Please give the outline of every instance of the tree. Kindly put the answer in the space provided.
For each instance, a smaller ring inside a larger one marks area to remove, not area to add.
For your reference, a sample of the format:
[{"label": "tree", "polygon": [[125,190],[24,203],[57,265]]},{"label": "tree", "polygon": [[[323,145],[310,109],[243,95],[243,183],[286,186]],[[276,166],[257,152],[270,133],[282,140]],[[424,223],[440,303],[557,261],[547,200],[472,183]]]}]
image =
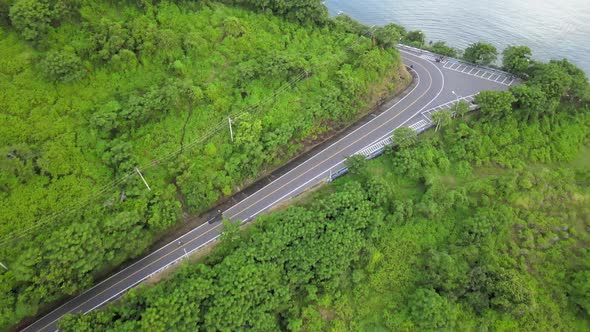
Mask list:
[{"label": "tree", "polygon": [[346,14],[341,13],[335,17],[333,21],[336,25],[344,30],[344,31],[360,35],[363,35],[370,38],[370,33],[369,27],[355,20]]},{"label": "tree", "polygon": [[453,105],[451,108],[451,114],[454,116],[459,116],[463,119],[465,114],[467,114],[470,110],[470,105],[468,102],[461,100]]},{"label": "tree", "polygon": [[450,306],[446,298],[440,296],[435,290],[431,289],[419,288],[415,292],[411,297],[408,304],[411,319],[421,330],[432,330],[449,329],[452,325],[451,311]]},{"label": "tree", "polygon": [[590,316],[590,270],[583,270],[575,272],[569,286],[570,290],[570,300],[576,304],[585,314]]},{"label": "tree", "polygon": [[82,78],[84,74],[80,58],[72,51],[50,51],[40,63],[40,67],[43,74],[48,80],[55,81],[59,81],[65,83],[72,82]]},{"label": "tree", "polygon": [[431,114],[432,120],[436,125],[435,130],[436,132],[440,127],[444,127],[450,124],[452,119],[452,115],[450,111],[447,109],[443,110],[441,110]]},{"label": "tree", "polygon": [[364,155],[355,155],[351,156],[346,159],[346,167],[347,167],[350,174],[362,174],[366,169],[367,165],[367,161]]},{"label": "tree", "polygon": [[404,27],[392,23],[384,26],[376,28],[373,34],[377,44],[385,48],[389,48],[393,47],[399,43],[401,39],[405,36],[406,32]]},{"label": "tree", "polygon": [[486,43],[481,42],[477,42],[472,44],[465,49],[463,56],[464,60],[473,63],[481,65],[489,65],[495,62],[498,54],[497,49],[493,45]]},{"label": "tree", "polygon": [[400,127],[395,130],[393,134],[392,140],[399,148],[404,149],[408,147],[412,146],[416,143],[418,139],[416,131],[408,127]]},{"label": "tree", "polygon": [[29,41],[38,42],[45,34],[50,27],[51,18],[52,14],[48,2],[43,0],[17,0],[10,9],[10,16],[12,24],[25,40]]},{"label": "tree", "polygon": [[445,252],[441,252],[431,249],[425,255],[422,269],[423,278],[424,278],[423,282],[443,294],[450,295],[460,294],[465,286],[466,280],[466,275],[468,268],[466,262]]},{"label": "tree", "polygon": [[430,50],[435,53],[446,56],[451,57],[457,57],[458,53],[456,49],[452,47],[445,45],[447,44],[443,41],[438,41],[436,42],[430,46]]},{"label": "tree", "polygon": [[413,30],[415,31],[408,31],[404,38],[405,42],[418,47],[422,47],[424,45],[425,41],[425,35],[422,31],[418,30]]},{"label": "tree", "polygon": [[329,17],[327,9],[321,0],[303,0],[281,1],[276,1],[244,0],[233,0],[237,3],[244,3],[255,8],[261,9],[263,11],[269,9],[277,15],[303,23],[312,23],[321,25],[325,24]]},{"label": "tree", "polygon": [[500,118],[505,116],[511,114],[512,110],[512,105],[516,102],[516,98],[514,97],[512,93],[505,91],[483,91],[478,94],[475,99],[475,103],[480,106],[482,114],[486,115],[489,118]]},{"label": "tree", "polygon": [[561,65],[555,62],[546,63],[541,63],[537,64],[531,69],[532,73],[530,83],[540,88],[544,92],[548,99],[558,101],[565,95],[568,90],[571,83],[571,78]]},{"label": "tree", "polygon": [[504,70],[505,70],[516,75],[522,75],[528,70],[531,59],[532,52],[530,48],[526,46],[510,46],[503,50],[503,55],[502,62]]},{"label": "tree", "polygon": [[551,60],[549,64],[554,64],[560,67],[569,77],[569,84],[566,89],[565,94],[571,99],[576,98],[580,99],[584,97],[588,92],[589,85],[587,76],[585,72],[581,69],[570,62],[566,58],[561,60]]},{"label": "tree", "polygon": [[238,38],[242,36],[245,32],[245,29],[239,19],[235,17],[228,17],[223,20],[223,26],[224,34]]},{"label": "tree", "polygon": [[516,99],[518,108],[525,114],[527,119],[531,119],[533,117],[537,117],[542,114],[552,112],[555,108],[556,104],[552,103],[549,103],[545,94],[542,89],[535,85],[525,84],[514,86],[509,89]]}]

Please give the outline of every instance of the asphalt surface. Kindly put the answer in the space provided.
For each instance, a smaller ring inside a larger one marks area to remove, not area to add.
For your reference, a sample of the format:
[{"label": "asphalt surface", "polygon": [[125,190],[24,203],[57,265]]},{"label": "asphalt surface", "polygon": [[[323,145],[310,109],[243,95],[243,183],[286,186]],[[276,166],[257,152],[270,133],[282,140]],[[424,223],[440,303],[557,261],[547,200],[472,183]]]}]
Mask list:
[{"label": "asphalt surface", "polygon": [[[429,120],[424,114],[437,106],[472,95],[484,90],[507,90],[510,80],[501,73],[485,73],[486,69],[476,67],[468,68],[452,64],[452,60],[442,63],[435,62],[431,55],[416,51],[400,50],[405,64],[412,67],[416,78],[413,89],[396,103],[373,119],[317,153],[304,162],[256,192],[240,201],[223,212],[223,217],[236,221],[250,221],[278,203],[301,194],[305,190],[329,179],[331,172],[341,169],[347,157],[389,136],[399,126],[409,126]],[[56,309],[27,327],[22,331],[56,331],[59,318],[68,313],[87,313],[117,298],[125,292],[165,268],[180,261],[188,255],[216,239],[220,236],[222,225],[219,217],[186,233],[176,240],[160,248]]]}]

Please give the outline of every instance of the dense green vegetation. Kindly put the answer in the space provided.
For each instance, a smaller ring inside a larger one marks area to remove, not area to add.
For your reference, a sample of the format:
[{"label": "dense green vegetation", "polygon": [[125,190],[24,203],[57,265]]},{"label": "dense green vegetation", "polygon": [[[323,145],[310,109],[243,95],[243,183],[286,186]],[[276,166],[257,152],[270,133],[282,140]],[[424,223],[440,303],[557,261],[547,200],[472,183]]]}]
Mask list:
[{"label": "dense green vegetation", "polygon": [[472,44],[466,48],[463,54],[463,59],[469,62],[481,65],[489,65],[495,62],[497,58],[497,52],[496,47],[490,44],[482,42],[478,42]]},{"label": "dense green vegetation", "polygon": [[441,121],[437,129],[417,138],[406,129],[397,130],[393,136],[402,143],[383,157],[369,163],[358,157],[349,160],[350,176],[322,189],[302,205],[260,217],[252,227],[241,233],[232,227],[219,247],[201,263],[184,265],[169,279],[154,286],[140,287],[105,309],[83,316],[68,316],[61,324],[60,331],[183,331],[187,330],[322,331],[584,331],[590,330],[590,112],[587,78],[565,60],[544,64],[537,63],[527,71],[532,80],[507,92],[483,92],[476,98],[482,111],[466,116],[458,105],[454,121]]},{"label": "dense green vegetation", "polygon": [[[360,111],[368,109],[407,84],[409,79],[395,50],[372,44],[370,36],[351,32],[343,22],[330,20],[319,0],[281,1],[229,1],[225,4],[208,1],[92,1],[70,0],[1,0],[0,5],[0,125],[0,260],[9,270],[0,269],[0,328],[13,325],[23,318],[37,314],[44,304],[75,294],[91,285],[96,277],[145,251],[157,236],[177,224],[184,213],[196,214],[289,158],[320,135],[354,120]],[[153,191],[148,191],[134,170],[138,165]],[[235,142],[229,140],[228,115],[232,118]]]}]

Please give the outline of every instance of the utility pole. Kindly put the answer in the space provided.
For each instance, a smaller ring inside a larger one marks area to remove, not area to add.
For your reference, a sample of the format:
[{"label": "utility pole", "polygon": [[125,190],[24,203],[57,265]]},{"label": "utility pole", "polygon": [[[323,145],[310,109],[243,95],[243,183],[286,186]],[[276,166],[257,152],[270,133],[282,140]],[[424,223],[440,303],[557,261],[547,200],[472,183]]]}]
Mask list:
[{"label": "utility pole", "polygon": [[185,255],[184,254],[185,259],[188,259],[188,254],[186,250],[186,248],[183,248]]},{"label": "utility pole", "polygon": [[228,120],[230,132],[231,141],[233,142],[234,140],[233,136],[232,121],[230,117],[228,117]]},{"label": "utility pole", "polygon": [[4,264],[0,262],[0,266],[6,270],[8,271],[8,269]]},{"label": "utility pole", "polygon": [[147,182],[138,168],[136,167],[135,169],[136,171],[139,175],[143,181],[148,190],[151,191],[151,189]]}]

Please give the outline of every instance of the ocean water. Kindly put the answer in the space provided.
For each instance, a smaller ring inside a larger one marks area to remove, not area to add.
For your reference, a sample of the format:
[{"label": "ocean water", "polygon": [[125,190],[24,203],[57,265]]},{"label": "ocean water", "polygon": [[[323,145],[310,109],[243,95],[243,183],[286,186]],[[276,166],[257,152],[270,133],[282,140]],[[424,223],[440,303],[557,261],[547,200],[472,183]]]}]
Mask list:
[{"label": "ocean water", "polygon": [[527,45],[532,49],[534,58],[543,60],[567,58],[590,74],[590,0],[471,0],[430,0],[424,1],[406,0],[325,0],[332,16],[342,12],[367,25],[384,25],[391,22],[403,25],[409,30],[421,29],[425,33],[428,41],[444,40],[451,46],[463,49],[473,42],[484,41],[493,44],[500,50],[509,45]]}]

